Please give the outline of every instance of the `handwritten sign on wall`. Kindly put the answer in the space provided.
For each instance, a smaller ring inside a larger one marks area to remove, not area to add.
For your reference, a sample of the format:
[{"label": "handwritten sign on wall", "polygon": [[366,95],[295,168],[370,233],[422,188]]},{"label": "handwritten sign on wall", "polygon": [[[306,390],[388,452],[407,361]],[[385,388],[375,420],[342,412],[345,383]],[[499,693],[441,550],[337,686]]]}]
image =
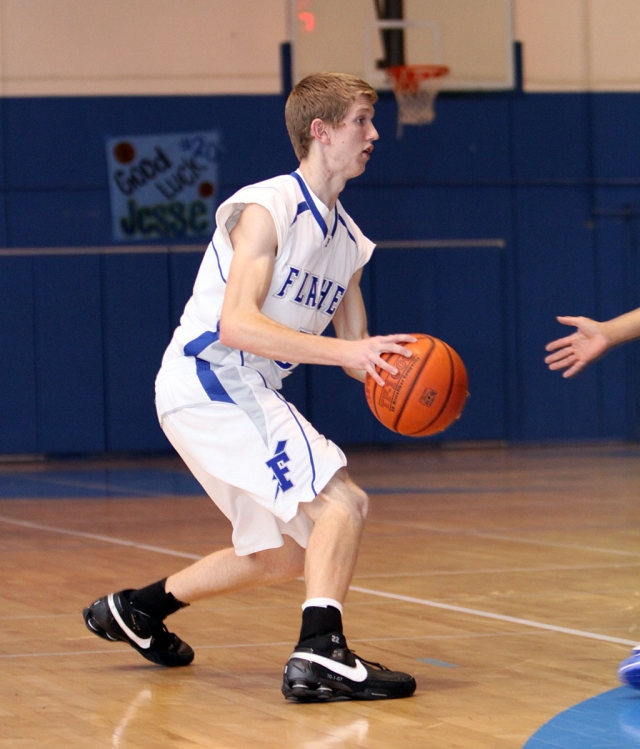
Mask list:
[{"label": "handwritten sign on wall", "polygon": [[209,238],[213,233],[215,208],[217,203],[220,138],[218,131],[198,132],[109,138],[106,143],[113,235],[114,241],[123,242],[196,238]]}]

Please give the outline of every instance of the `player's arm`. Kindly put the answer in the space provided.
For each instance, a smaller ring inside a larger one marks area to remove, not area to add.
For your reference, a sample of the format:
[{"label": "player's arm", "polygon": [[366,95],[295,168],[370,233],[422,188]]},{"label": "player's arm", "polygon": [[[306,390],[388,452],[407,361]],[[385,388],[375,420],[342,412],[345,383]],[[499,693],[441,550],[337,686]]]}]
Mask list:
[{"label": "player's arm", "polygon": [[[368,337],[367,320],[366,311],[360,286],[362,269],[359,269],[353,276],[341,301],[334,315],[333,322],[334,329],[337,337],[346,340],[361,340]],[[351,377],[364,382],[366,374],[365,369],[356,369],[344,367],[345,372]]]},{"label": "player's arm", "polygon": [[[376,339],[370,338],[367,329],[367,315],[362,297],[362,292],[360,288],[360,280],[362,276],[362,267],[352,277],[348,287],[333,318],[333,326],[338,337],[347,341],[371,341],[378,340],[382,341],[389,340],[411,343],[417,339],[411,335],[402,335],[380,336]],[[369,370],[362,368],[342,365],[345,372],[352,377],[363,382]],[[373,375],[380,385],[385,384],[377,373]],[[403,346],[402,351],[406,356],[411,356],[411,351]]]},{"label": "player's arm", "polygon": [[602,356],[614,347],[640,337],[640,308],[605,322],[598,322],[589,318],[565,316],[557,318],[560,323],[576,327],[575,333],[551,342],[544,348],[551,353],[544,359],[551,370],[564,370],[563,377],[571,377]]},{"label": "player's arm", "polygon": [[261,310],[270,286],[274,270],[278,240],[274,222],[268,210],[257,204],[248,204],[230,235],[234,253],[228,276],[220,323],[220,339],[223,345],[247,351],[266,358],[283,361],[332,365],[369,372],[383,385],[375,367],[394,373],[395,369],[380,357],[383,352],[403,353],[407,350],[399,344],[413,340],[412,336],[398,335],[351,340],[308,335],[291,329],[265,316]]}]

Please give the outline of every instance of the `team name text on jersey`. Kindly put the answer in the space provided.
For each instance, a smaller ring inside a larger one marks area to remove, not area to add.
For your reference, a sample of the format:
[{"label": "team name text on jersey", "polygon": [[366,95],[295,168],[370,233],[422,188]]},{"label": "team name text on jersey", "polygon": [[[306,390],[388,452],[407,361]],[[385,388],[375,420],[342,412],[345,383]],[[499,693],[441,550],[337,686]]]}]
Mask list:
[{"label": "team name text on jersey", "polygon": [[346,290],[342,285],[328,278],[321,278],[307,271],[289,265],[287,277],[281,287],[274,295],[275,297],[288,300],[310,309],[316,309],[330,316],[334,314]]}]

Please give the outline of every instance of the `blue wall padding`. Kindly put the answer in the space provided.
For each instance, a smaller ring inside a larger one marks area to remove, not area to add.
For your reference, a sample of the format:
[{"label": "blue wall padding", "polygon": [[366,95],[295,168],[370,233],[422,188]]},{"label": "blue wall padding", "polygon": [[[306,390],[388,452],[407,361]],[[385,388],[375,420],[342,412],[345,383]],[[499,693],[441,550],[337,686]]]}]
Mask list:
[{"label": "blue wall padding", "polygon": [[202,257],[200,253],[174,253],[169,256],[170,312],[170,327],[172,332],[178,325],[186,303],[191,296],[193,285]]},{"label": "blue wall padding", "polygon": [[396,138],[396,105],[386,96],[376,106],[375,124],[380,134],[380,140],[374,144],[374,153],[365,174],[357,180],[357,185],[423,185],[427,182],[436,181],[445,183],[494,180],[507,181],[510,176],[510,98],[498,95],[488,97],[441,98],[436,104],[437,118],[429,130],[409,126],[404,128],[401,139]]},{"label": "blue wall padding", "polygon": [[52,189],[10,190],[5,191],[6,209],[6,232],[9,246],[34,248],[39,247],[99,246],[109,244],[110,222],[108,193],[106,189],[61,187]]},{"label": "blue wall padding", "polygon": [[513,175],[515,180],[532,183],[556,180],[569,184],[573,181],[584,181],[590,177],[589,130],[589,104],[592,98],[585,94],[530,94],[513,100]]},{"label": "blue wall padding", "polygon": [[[594,176],[601,180],[632,180],[636,185],[640,172],[640,150],[637,146],[640,142],[640,98],[639,94],[608,93],[592,96],[593,152]],[[638,200],[636,192],[636,204]]]},{"label": "blue wall padding", "polygon": [[522,345],[516,353],[520,360],[522,376],[521,382],[523,403],[529,404],[523,415],[522,434],[529,439],[545,440],[550,433],[562,439],[598,438],[598,403],[596,370],[592,369],[570,382],[548,372],[543,361],[544,345],[552,338],[571,332],[570,328],[561,329],[554,317],[559,314],[595,316],[596,312],[594,301],[595,290],[593,234],[584,224],[589,210],[587,190],[550,187],[530,188],[524,187],[517,190],[517,218],[520,313],[519,322]]},{"label": "blue wall padding", "polygon": [[[638,274],[638,190],[633,188],[610,188],[596,190],[596,203],[602,213],[596,225],[595,235],[596,249],[596,274],[599,284],[596,302],[598,316],[603,319],[609,319],[635,307],[640,306]],[[638,427],[637,400],[640,390],[637,386],[637,346],[628,346],[613,352],[600,362],[597,370],[601,407],[603,436],[612,439],[639,439]]]},{"label": "blue wall padding", "polygon": [[103,351],[100,276],[100,258],[96,256],[34,257],[34,283],[35,339],[38,416],[38,452],[51,453],[76,452],[80,445],[86,453],[100,452],[105,449],[104,428],[104,386],[102,366]]},{"label": "blue wall padding", "polygon": [[37,439],[38,415],[37,411],[34,319],[33,258],[0,258],[0,353],[0,441],[0,453],[34,453],[38,452]]},{"label": "blue wall padding", "polygon": [[[442,439],[502,439],[506,429],[506,418],[503,323],[502,276],[503,251],[493,248],[460,248],[453,251],[439,249],[427,250],[414,249],[382,252],[374,260],[376,296],[375,306],[378,332],[383,334],[404,331],[430,333],[449,343],[460,355],[465,363],[469,377],[471,397],[466,407],[464,417],[442,435]],[[401,291],[387,283],[386,279],[397,276],[404,278]],[[387,435],[377,426],[377,440],[384,441]]]},{"label": "blue wall padding", "polygon": [[164,350],[171,336],[169,294],[168,259],[166,255],[111,255],[103,258],[103,310],[106,394],[106,448],[111,451],[134,451],[144,444],[147,450],[157,450],[167,447],[167,441],[159,427],[153,404],[154,381]]},{"label": "blue wall padding", "polygon": [[[437,439],[530,441],[632,439],[640,438],[640,352],[634,344],[615,351],[574,381],[563,379],[543,364],[545,342],[569,332],[554,320],[557,314],[585,314],[603,320],[640,304],[638,229],[640,209],[640,94],[507,94],[443,95],[437,100],[437,119],[430,127],[405,127],[401,140],[396,137],[396,104],[388,93],[377,103],[375,123],[381,135],[366,173],[348,185],[341,199],[346,209],[372,240],[502,239],[505,248],[378,249],[363,279],[371,333],[427,331],[448,341],[462,356],[469,372],[471,397],[462,419]],[[0,453],[64,453],[162,451],[170,449],[156,421],[152,386],[164,350],[190,293],[201,255],[197,252],[94,256],[0,257]],[[219,200],[224,199],[240,186],[295,169],[296,161],[286,133],[281,96],[93,97],[8,98],[0,100],[0,246],[11,248],[112,246],[105,149],[106,137],[213,129],[221,132]],[[283,392],[330,437],[343,444],[403,441],[380,426],[368,411],[361,386],[336,368],[303,366],[286,381]]]}]

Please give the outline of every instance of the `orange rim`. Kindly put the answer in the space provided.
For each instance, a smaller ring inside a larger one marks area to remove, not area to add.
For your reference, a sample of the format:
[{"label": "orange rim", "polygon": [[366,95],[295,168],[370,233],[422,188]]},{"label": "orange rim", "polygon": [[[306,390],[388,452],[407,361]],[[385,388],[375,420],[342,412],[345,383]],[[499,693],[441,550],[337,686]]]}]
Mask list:
[{"label": "orange rim", "polygon": [[386,72],[393,78],[394,84],[394,89],[402,91],[415,91],[420,81],[441,77],[447,75],[450,71],[449,67],[442,65],[435,65],[399,65],[386,68]]}]

